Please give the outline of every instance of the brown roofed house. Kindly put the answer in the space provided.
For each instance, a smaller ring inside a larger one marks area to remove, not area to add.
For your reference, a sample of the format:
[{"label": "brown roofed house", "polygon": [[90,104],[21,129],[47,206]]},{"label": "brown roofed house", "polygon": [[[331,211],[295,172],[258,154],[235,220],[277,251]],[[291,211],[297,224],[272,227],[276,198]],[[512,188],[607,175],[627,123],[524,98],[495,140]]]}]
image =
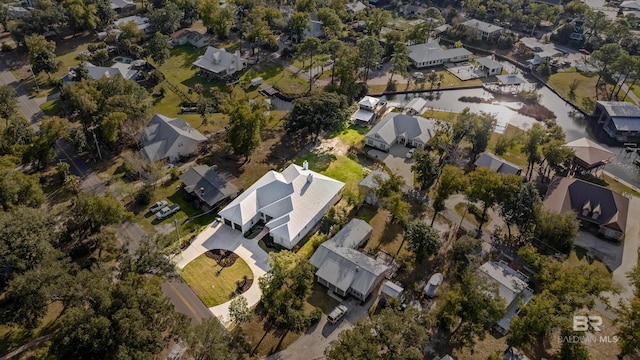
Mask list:
[{"label": "brown roofed house", "polygon": [[571,211],[575,212],[583,227],[595,230],[603,237],[610,240],[619,241],[623,239],[628,215],[629,199],[607,188],[578,179],[572,178],[556,177],[550,184],[542,206],[547,210],[559,213],[565,213]]},{"label": "brown roofed house", "polygon": [[570,148],[574,151],[574,157],[571,172],[581,171],[590,172],[596,171],[612,161],[615,157],[615,154],[597,143],[586,138],[581,138],[563,145]]}]

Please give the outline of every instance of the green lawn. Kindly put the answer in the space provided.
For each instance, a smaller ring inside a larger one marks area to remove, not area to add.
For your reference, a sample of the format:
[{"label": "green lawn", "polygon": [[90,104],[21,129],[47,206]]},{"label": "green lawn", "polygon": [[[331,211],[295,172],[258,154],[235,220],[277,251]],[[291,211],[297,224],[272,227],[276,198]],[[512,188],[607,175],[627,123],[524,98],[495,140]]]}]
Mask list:
[{"label": "green lawn", "polygon": [[325,314],[329,314],[339,303],[338,301],[331,297],[327,293],[328,289],[315,281],[312,292],[307,301],[311,305],[320,308]]},{"label": "green lawn", "polygon": [[[559,72],[550,76],[547,82],[549,85],[564,97],[572,101],[579,106],[583,108],[583,99],[589,98],[595,101],[596,97],[596,91],[595,86],[598,78],[596,74],[590,75],[577,71],[575,67],[572,67],[564,71]],[[570,86],[575,80],[577,83],[577,88],[572,95],[570,91]],[[628,96],[626,101],[633,102]],[[610,86],[607,86],[609,92],[611,90]],[[600,94],[601,100],[604,94]]]},{"label": "green lawn", "polygon": [[[461,216],[464,214],[464,218],[476,226],[478,226],[480,222],[479,221],[480,219],[476,217],[476,216],[466,209],[467,205],[467,202],[461,202],[457,204],[456,204],[454,208],[457,214]],[[491,217],[487,214],[487,221],[482,225],[486,228],[491,221]]]},{"label": "green lawn", "polygon": [[454,123],[458,117],[459,113],[436,110],[428,110],[421,115],[425,118],[430,118],[443,121],[449,123]]},{"label": "green lawn", "polygon": [[634,190],[613,178],[606,175],[604,175],[604,179],[607,183],[609,188],[614,191],[620,194],[627,193],[631,194],[635,196],[640,196],[640,193]]},{"label": "green lawn", "polygon": [[40,105],[40,108],[46,116],[55,116],[59,114],[62,109],[61,108],[61,103],[59,99],[55,99],[53,100],[49,100]]},{"label": "green lawn", "polygon": [[367,127],[356,125],[351,125],[346,129],[338,133],[333,133],[328,135],[327,138],[339,137],[341,141],[345,144],[350,146],[359,145],[364,145],[364,136],[370,129]]},{"label": "green lawn", "polygon": [[371,237],[365,246],[365,249],[373,251],[382,250],[394,256],[401,256],[412,254],[407,249],[407,245],[405,241],[403,244],[403,237],[404,231],[401,225],[396,223],[391,222],[391,215],[387,210],[379,209],[372,217],[370,209],[361,214],[359,212],[358,218],[365,218],[370,217],[369,223],[373,229]]},{"label": "green lawn", "polygon": [[253,279],[253,274],[251,270],[244,260],[239,257],[231,267],[222,267],[217,264],[215,260],[208,258],[205,253],[197,258],[185,266],[185,267],[180,273],[185,282],[189,285],[207,307],[210,307],[224,303],[230,300],[233,296],[237,287],[236,281],[242,281],[245,275],[249,279]]},{"label": "green lawn", "polygon": [[39,325],[36,329],[29,331],[18,327],[14,327],[6,325],[0,325],[0,354],[5,354],[41,336],[52,333],[56,327],[55,322],[63,311],[64,305],[60,302],[54,302],[47,307],[46,313]]},{"label": "green lawn", "polygon": [[301,166],[306,159],[309,163],[309,168],[312,170],[332,178],[346,183],[347,184],[354,184],[363,179],[362,167],[359,163],[344,156],[329,154],[320,154],[310,153],[295,160],[296,164]]},{"label": "green lawn", "polygon": [[508,161],[521,167],[526,168],[528,164],[525,154],[521,150],[522,146],[521,139],[524,134],[523,130],[508,124],[503,134],[492,133],[487,146],[487,150],[495,154],[495,147],[497,140],[500,136],[505,136],[510,139],[513,139],[513,145],[508,148],[506,153],[499,156]]}]

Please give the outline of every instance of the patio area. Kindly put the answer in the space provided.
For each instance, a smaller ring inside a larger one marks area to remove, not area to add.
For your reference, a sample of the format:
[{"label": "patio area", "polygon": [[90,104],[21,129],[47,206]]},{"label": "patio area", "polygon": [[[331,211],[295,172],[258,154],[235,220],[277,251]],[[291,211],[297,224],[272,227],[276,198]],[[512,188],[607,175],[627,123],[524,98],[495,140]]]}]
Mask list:
[{"label": "patio area", "polygon": [[464,81],[482,78],[487,76],[486,72],[482,70],[482,66],[478,65],[474,65],[467,62],[451,64],[445,64],[445,69],[460,80]]}]

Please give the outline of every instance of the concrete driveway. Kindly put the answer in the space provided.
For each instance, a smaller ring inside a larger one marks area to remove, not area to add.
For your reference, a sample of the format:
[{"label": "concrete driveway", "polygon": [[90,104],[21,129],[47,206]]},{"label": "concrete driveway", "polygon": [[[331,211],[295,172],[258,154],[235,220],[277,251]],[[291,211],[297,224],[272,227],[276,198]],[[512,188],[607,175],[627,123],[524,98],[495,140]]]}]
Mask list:
[{"label": "concrete driveway", "polygon": [[337,340],[340,333],[353,327],[359,319],[363,318],[368,316],[368,309],[373,303],[376,297],[372,296],[364,305],[360,305],[360,301],[351,298],[341,303],[349,308],[347,315],[336,324],[332,324],[328,323],[326,315],[323,315],[319,322],[307,330],[305,334],[298,339],[286,349],[270,356],[265,360],[295,360],[303,358],[306,359],[317,359],[324,358],[324,351],[332,341]]},{"label": "concrete driveway", "polygon": [[580,247],[592,253],[612,271],[619,267],[622,262],[624,244],[618,244],[599,238],[595,234],[581,230],[578,234],[575,245]]},{"label": "concrete driveway", "polygon": [[411,167],[415,160],[406,158],[409,148],[399,144],[395,144],[389,149],[389,153],[374,149],[369,150],[368,154],[382,160],[389,168],[393,173],[402,176],[405,180],[407,186],[412,188],[414,184],[414,176]]},{"label": "concrete driveway", "polygon": [[[258,285],[258,279],[264,276],[266,272],[270,270],[268,262],[268,254],[258,246],[258,238],[252,239],[245,239],[241,232],[233,230],[228,226],[216,221],[197,236],[189,247],[180,254],[175,257],[174,261],[179,269],[183,269],[188,263],[207,251],[214,249],[220,249],[232,251],[241,257],[248,265],[253,273],[254,282],[247,292],[241,295],[246,298],[249,306],[253,306],[258,303],[261,297],[261,292]],[[217,317],[225,324],[229,323],[229,302],[208,308],[212,314]]]}]

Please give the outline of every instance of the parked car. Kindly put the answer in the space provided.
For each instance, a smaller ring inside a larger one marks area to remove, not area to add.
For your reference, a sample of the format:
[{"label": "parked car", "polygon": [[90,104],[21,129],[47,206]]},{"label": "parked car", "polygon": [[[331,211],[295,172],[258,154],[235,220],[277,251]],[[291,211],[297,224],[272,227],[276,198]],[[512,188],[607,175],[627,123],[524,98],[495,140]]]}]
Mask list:
[{"label": "parked car", "polygon": [[341,319],[345,316],[348,311],[348,308],[344,305],[339,305],[331,311],[327,316],[328,320],[331,324],[335,324]]},{"label": "parked car", "polygon": [[406,157],[407,158],[409,159],[412,158],[414,153],[415,153],[416,149],[417,148],[412,148],[407,152]]},{"label": "parked car", "polygon": [[420,80],[425,79],[425,77],[424,73],[420,72],[414,72],[412,75],[413,78]]},{"label": "parked car", "polygon": [[163,219],[178,212],[180,210],[180,206],[177,204],[171,204],[173,205],[163,207],[161,210],[156,213],[156,218],[159,219]]},{"label": "parked car", "polygon": [[165,200],[161,200],[152,205],[149,209],[152,213],[156,213],[157,212],[168,205],[168,202]]},{"label": "parked car", "polygon": [[590,55],[590,52],[584,48],[580,48],[582,49],[579,49],[579,52],[585,55]]}]

